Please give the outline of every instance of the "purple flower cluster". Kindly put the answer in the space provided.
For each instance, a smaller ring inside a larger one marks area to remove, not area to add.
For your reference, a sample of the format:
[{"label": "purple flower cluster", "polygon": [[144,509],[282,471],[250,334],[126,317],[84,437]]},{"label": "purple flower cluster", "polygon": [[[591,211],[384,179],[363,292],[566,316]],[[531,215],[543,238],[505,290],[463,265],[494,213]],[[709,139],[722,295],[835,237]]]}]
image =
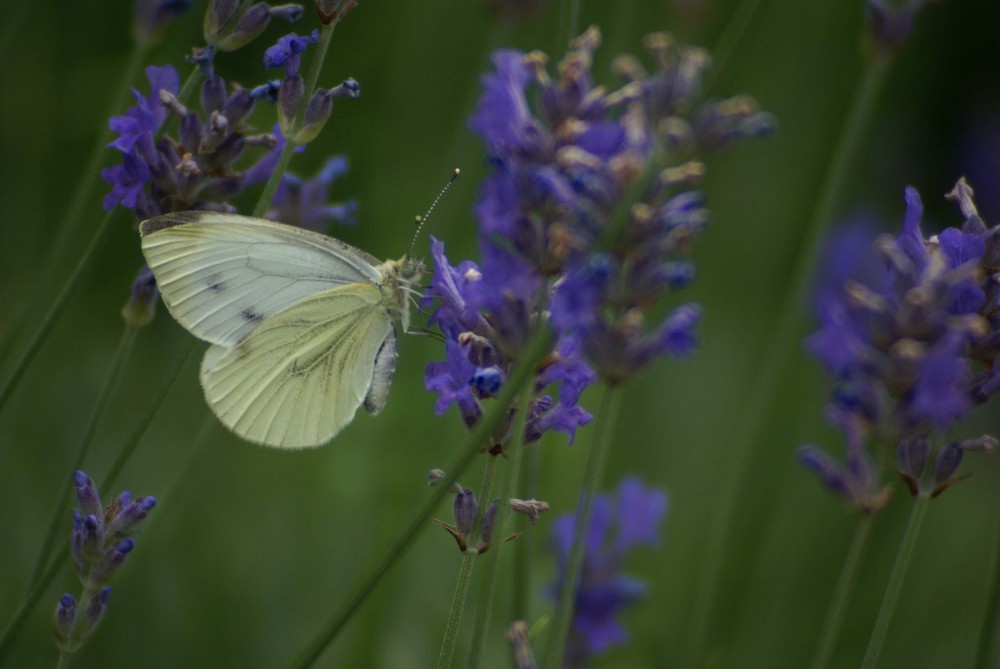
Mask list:
[{"label": "purple flower cluster", "polygon": [[[885,499],[863,445],[868,438],[884,444],[899,444],[899,471],[916,492],[932,449],[927,436],[941,433],[1000,388],[1000,369],[994,363],[1000,350],[1000,316],[996,308],[1000,287],[994,279],[1000,265],[1000,230],[987,228],[977,213],[970,187],[961,179],[949,196],[958,202],[965,219],[961,227],[950,227],[927,239],[921,231],[922,204],[916,189],[907,188],[903,233],[895,239],[884,235],[875,240],[874,251],[884,264],[882,273],[867,284],[847,279],[839,293],[826,296],[820,306],[821,328],[807,340],[807,348],[819,358],[836,383],[827,416],[847,434],[847,465],[842,467],[814,446],[804,447],[799,457],[831,490],[868,512],[876,510]],[[943,447],[932,477],[934,488],[948,481],[964,451],[992,448],[992,439],[983,438]]]},{"label": "purple flower cluster", "polygon": [[129,492],[123,492],[105,508],[101,503],[97,489],[92,480],[81,470],[74,474],[79,511],[74,513],[71,547],[75,568],[84,590],[80,603],[70,594],[62,594],[54,614],[54,631],[59,649],[65,653],[73,653],[83,645],[96,628],[104,614],[111,590],[108,584],[121,568],[134,547],[134,542],[129,536],[155,506],[156,500],[152,497],[131,498]]},{"label": "purple flower cluster", "polygon": [[704,51],[677,46],[666,35],[653,35],[645,42],[657,69],[648,74],[635,58],[618,57],[614,67],[626,83],[609,93],[591,80],[591,65],[601,35],[593,27],[576,40],[558,67],[558,79],[548,75],[545,54],[503,50],[493,54],[494,71],[484,76],[484,91],[470,124],[486,143],[490,168],[475,209],[479,221],[480,263],[467,261],[451,266],[439,241],[432,244],[436,270],[424,302],[440,304],[431,319],[447,337],[445,361],[429,366],[425,385],[439,394],[438,412],[455,402],[469,425],[482,413],[478,402],[496,392],[534,330],[550,325],[558,336],[554,352],[537,378],[537,394],[558,381],[557,399],[542,394],[531,411],[528,438],[533,439],[550,429],[572,434],[591,417],[576,404],[583,389],[599,378],[612,383],[625,381],[661,355],[686,356],[695,345],[694,329],[701,312],[696,305],[680,305],[651,326],[646,323],[650,308],[664,294],[689,284],[695,272],[685,255],[707,220],[702,194],[692,189],[704,173],[704,166],[692,157],[742,138],[765,134],[772,124],[746,97],[706,103],[700,101],[699,81],[709,59]]},{"label": "purple flower cluster", "polygon": [[[636,478],[627,478],[620,484],[615,495],[600,495],[595,498],[589,525],[584,539],[586,552],[574,609],[572,628],[566,651],[564,667],[587,667],[589,658],[627,640],[627,632],[616,618],[625,607],[635,603],[645,592],[644,584],[621,574],[624,561],[630,551],[639,546],[657,546],[660,540],[659,529],[667,510],[667,495],[661,490],[646,487]],[[575,515],[569,514],[557,519],[552,527],[559,579],[566,568],[574,533]],[[556,581],[553,592],[559,592],[560,581]]]},{"label": "purple flower cluster", "polygon": [[[105,210],[120,205],[133,210],[140,219],[172,211],[199,209],[235,211],[229,201],[241,192],[270,178],[287,140],[282,124],[275,124],[272,133],[251,134],[247,120],[259,99],[278,103],[278,118],[293,117],[302,97],[302,79],[298,74],[300,57],[308,45],[319,39],[316,33],[306,38],[288,34],[265,52],[264,66],[285,68],[286,80],[271,82],[254,88],[234,87],[231,93],[214,67],[215,46],[197,50],[191,58],[204,76],[201,92],[201,113],[178,100],[179,76],[172,66],[147,68],[151,91],[146,97],[133,90],[137,105],[110,120],[109,127],[119,135],[110,145],[122,154],[122,163],[103,169],[101,175],[112,187],[104,202]],[[351,222],[354,209],[353,203],[331,205],[326,202],[327,187],[347,169],[345,160],[336,157],[328,162],[314,180],[304,182],[291,174],[285,175],[272,202],[268,217],[314,229],[324,228],[332,221]],[[300,148],[317,134],[330,115],[333,98],[343,95],[356,98],[360,87],[352,79],[330,90],[318,89],[307,107],[303,127],[296,130],[295,142]],[[172,115],[178,122],[177,136],[161,135],[161,130]],[[247,149],[263,150],[249,167],[239,168]],[[284,6],[267,9],[291,19],[295,15]],[[287,90],[297,89],[299,96],[293,100]]]},{"label": "purple flower cluster", "polygon": [[[105,210],[120,204],[135,211],[138,217],[146,218],[167,212],[191,209],[232,209],[225,201],[246,188],[266,180],[274,166],[283,138],[270,134],[250,135],[244,121],[253,109],[255,101],[249,89],[239,87],[227,94],[225,81],[213,71],[211,48],[201,52],[200,66],[206,75],[201,91],[202,114],[181,104],[177,99],[178,75],[172,66],[146,68],[152,91],[146,98],[134,91],[138,105],[111,119],[109,126],[120,136],[110,145],[122,153],[123,163],[102,170],[101,175],[113,188],[104,201]],[[233,166],[248,146],[271,150],[246,172],[238,172]],[[177,137],[159,136],[159,132],[170,113],[180,119]]]}]

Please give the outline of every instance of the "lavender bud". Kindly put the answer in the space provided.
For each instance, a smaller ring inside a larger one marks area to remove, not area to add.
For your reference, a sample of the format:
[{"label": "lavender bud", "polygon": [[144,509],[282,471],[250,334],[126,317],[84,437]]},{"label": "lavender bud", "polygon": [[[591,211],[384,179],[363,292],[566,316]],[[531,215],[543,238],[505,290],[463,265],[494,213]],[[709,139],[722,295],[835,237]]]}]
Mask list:
[{"label": "lavender bud", "polygon": [[454,504],[454,514],[456,527],[461,534],[467,535],[471,532],[477,510],[477,506],[474,493],[471,489],[463,488],[456,496]]},{"label": "lavender bud", "polygon": [[488,397],[492,396],[499,390],[502,385],[504,376],[502,370],[495,366],[477,368],[470,382],[480,397]]},{"label": "lavender bud", "polygon": [[83,520],[81,531],[81,554],[85,561],[92,561],[100,559],[103,549],[106,535],[103,523],[95,515],[87,515]]},{"label": "lavender bud", "polygon": [[108,524],[106,532],[107,536],[112,537],[123,536],[132,530],[135,526],[146,518],[149,512],[156,504],[156,499],[152,496],[139,498],[125,506],[114,516]]},{"label": "lavender bud", "polygon": [[549,503],[533,499],[527,500],[513,498],[508,501],[511,507],[514,511],[527,515],[532,526],[536,524],[539,516],[549,510]]},{"label": "lavender bud", "polygon": [[281,84],[278,95],[278,114],[280,126],[286,137],[294,136],[292,125],[304,94],[304,82],[300,75],[284,78]]},{"label": "lavender bud", "polygon": [[239,0],[210,0],[205,16],[203,26],[203,35],[206,43],[213,44],[218,36],[221,29],[226,23],[233,19],[238,8],[239,4]]},{"label": "lavender bud", "polygon": [[84,522],[83,517],[79,512],[75,512],[73,519],[73,528],[71,534],[71,548],[77,573],[83,575],[87,570],[87,558],[84,554],[84,534],[83,530]]},{"label": "lavender bud", "polygon": [[302,128],[295,134],[293,141],[300,145],[309,143],[318,135],[329,118],[332,111],[332,104],[333,96],[331,90],[317,89],[309,101],[303,120]]},{"label": "lavender bud", "polygon": [[355,0],[314,0],[314,4],[321,22],[325,25],[338,21],[358,5]]},{"label": "lavender bud", "polygon": [[917,495],[919,491],[919,480],[925,468],[930,452],[930,446],[928,440],[921,435],[901,440],[897,447],[897,457],[899,465],[899,473],[910,489],[911,495]]},{"label": "lavender bud", "polygon": [[155,278],[148,266],[142,265],[133,284],[130,297],[122,309],[122,316],[128,326],[133,327],[141,327],[149,324],[155,315],[155,309],[159,294]]},{"label": "lavender bud", "polygon": [[270,7],[263,1],[252,6],[242,14],[231,31],[215,43],[218,49],[222,51],[232,51],[241,48],[263,33],[270,21]]},{"label": "lavender bud", "polygon": [[251,91],[242,87],[238,87],[232,94],[225,103],[222,109],[224,116],[228,119],[230,124],[234,125],[239,123],[251,113],[254,107],[254,98]]},{"label": "lavender bud", "polygon": [[936,461],[933,474],[934,483],[939,485],[949,480],[955,472],[961,463],[964,453],[956,444],[951,444],[939,451]]},{"label": "lavender bud", "polygon": [[79,619],[76,631],[76,635],[80,643],[86,640],[99,624],[104,615],[111,591],[111,587],[104,587],[99,591],[90,597],[82,616]]},{"label": "lavender bud", "polygon": [[201,103],[204,111],[208,114],[215,111],[221,111],[224,107],[226,102],[227,96],[225,81],[218,75],[213,75],[205,80],[202,86],[201,93]]},{"label": "lavender bud", "polygon": [[73,646],[73,634],[77,610],[77,602],[71,594],[63,594],[56,607],[53,617],[53,631],[56,639],[56,643],[60,651],[68,653],[76,650]]},{"label": "lavender bud", "polygon": [[128,555],[134,547],[134,542],[130,539],[123,539],[106,552],[101,560],[90,573],[86,584],[91,587],[106,585],[126,561]]},{"label": "lavender bud", "polygon": [[437,485],[446,478],[446,472],[442,469],[436,468],[428,471],[428,485],[432,487]]},{"label": "lavender bud", "polygon": [[184,151],[193,153],[201,151],[202,146],[202,124],[200,116],[196,113],[192,112],[188,112],[181,118],[178,134],[181,146]]},{"label": "lavender bud", "polygon": [[491,537],[495,522],[499,505],[499,500],[493,500],[487,508],[484,514],[483,519],[482,528],[480,534],[480,543],[479,552],[483,553],[489,548],[491,541]]},{"label": "lavender bud", "polygon": [[100,501],[99,494],[93,480],[82,471],[75,471],[74,476],[77,499],[84,514],[99,516],[103,515],[103,507]]},{"label": "lavender bud", "polygon": [[301,19],[304,14],[304,8],[298,4],[286,4],[271,7],[269,13],[272,18],[280,18],[290,23],[293,23]]},{"label": "lavender bud", "polygon": [[221,171],[230,165],[242,154],[244,147],[244,139],[241,135],[235,134],[225,139],[207,159],[205,162],[205,169],[209,172]]},{"label": "lavender bud", "polygon": [[251,97],[256,100],[261,99],[269,99],[273,104],[277,102],[281,84],[281,80],[275,79],[253,88],[250,92]]}]

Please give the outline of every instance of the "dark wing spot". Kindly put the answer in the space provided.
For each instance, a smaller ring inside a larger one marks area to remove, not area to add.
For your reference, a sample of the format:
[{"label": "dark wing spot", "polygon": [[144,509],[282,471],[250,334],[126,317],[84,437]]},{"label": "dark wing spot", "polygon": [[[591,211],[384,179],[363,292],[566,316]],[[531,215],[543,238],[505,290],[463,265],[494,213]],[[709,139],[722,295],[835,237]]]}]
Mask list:
[{"label": "dark wing spot", "polygon": [[221,292],[226,288],[223,282],[208,282],[207,286],[211,291],[216,293]]},{"label": "dark wing spot", "polygon": [[244,309],[240,314],[243,319],[248,322],[258,323],[263,320],[263,315],[256,313],[249,309]]}]

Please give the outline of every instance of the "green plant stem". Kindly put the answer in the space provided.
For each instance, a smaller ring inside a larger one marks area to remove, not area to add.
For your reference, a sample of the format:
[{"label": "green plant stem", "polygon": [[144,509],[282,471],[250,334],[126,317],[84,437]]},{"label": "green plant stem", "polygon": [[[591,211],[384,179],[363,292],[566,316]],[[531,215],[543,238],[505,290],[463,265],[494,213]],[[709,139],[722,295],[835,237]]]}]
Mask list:
[{"label": "green plant stem", "polygon": [[996,669],[997,630],[1000,625],[1000,513],[997,513],[997,519],[993,537],[986,588],[986,605],[977,645],[976,657],[973,666],[977,669]]},{"label": "green plant stem", "polygon": [[451,667],[462,617],[474,567],[478,556],[466,551],[462,556],[458,579],[438,660],[436,665],[437,669],[447,669]]},{"label": "green plant stem", "polygon": [[252,213],[253,216],[260,217],[264,215],[270,205],[278,186],[288,167],[294,150],[298,146],[294,140],[295,134],[302,126],[308,104],[316,88],[325,58],[339,19],[321,27],[321,35],[311,62],[309,71],[304,82],[304,93],[295,115],[290,132],[287,133],[286,142],[271,174]]},{"label": "green plant stem", "polygon": [[455,460],[447,470],[447,475],[433,490],[431,497],[415,515],[369,574],[357,584],[345,601],[314,637],[305,644],[291,661],[288,667],[307,667],[317,660],[396,562],[403,557],[440,503],[450,492],[452,486],[465,471],[479,453],[481,446],[497,429],[507,413],[507,409],[517,393],[525,389],[535,373],[538,362],[552,349],[553,335],[543,323],[539,328],[496,399],[469,435]]},{"label": "green plant stem", "polygon": [[928,505],[930,498],[922,493],[916,497],[897,554],[886,588],[881,606],[862,664],[862,669],[874,669],[878,661],[889,625],[893,615],[907,570]]},{"label": "green plant stem", "polygon": [[2,411],[27,367],[37,353],[41,345],[51,332],[56,318],[61,312],[70,295],[79,282],[80,277],[93,259],[98,248],[110,229],[110,224],[116,210],[112,210],[106,214],[82,256],[45,315],[24,352],[15,364],[14,368],[0,389],[0,411]]},{"label": "green plant stem", "polygon": [[532,399],[531,392],[522,392],[511,433],[514,439],[510,452],[510,460],[505,476],[500,503],[493,531],[491,549],[486,555],[487,561],[477,603],[469,659],[465,665],[466,669],[476,669],[481,661],[495,593],[495,586],[499,569],[499,557],[507,535],[506,525],[510,516],[510,499],[515,495],[521,467],[522,454],[525,448],[524,437],[528,414]]},{"label": "green plant stem", "polygon": [[585,539],[594,499],[602,482],[623,393],[619,386],[609,384],[606,388],[596,420],[596,431],[582,485],[574,526],[573,541],[562,578],[558,601],[553,617],[552,626],[542,667],[556,668],[563,667],[563,656],[574,613],[576,595],[585,554],[586,543]]},{"label": "green plant stem", "polygon": [[56,669],[65,669],[69,666],[70,660],[70,654],[62,652],[61,651],[56,665]]},{"label": "green plant stem", "polygon": [[801,333],[800,308],[818,252],[824,230],[844,192],[850,167],[859,152],[864,131],[872,114],[889,62],[881,59],[870,62],[859,83],[837,142],[833,160],[823,182],[817,202],[804,232],[803,240],[776,317],[775,324],[762,356],[763,361],[752,388],[746,395],[746,403],[727,453],[728,467],[719,469],[719,499],[710,528],[691,628],[689,666],[701,666],[707,642],[711,618],[715,610],[724,555],[736,512],[747,487],[753,446],[758,442],[766,417],[773,408],[777,391],[791,361],[796,358],[788,352],[796,350]]},{"label": "green plant stem", "polygon": [[815,669],[825,669],[828,665],[840,633],[857,577],[860,560],[868,540],[873,522],[872,516],[866,515],[859,520],[827,611],[816,652],[810,668]]},{"label": "green plant stem", "polygon": [[[113,485],[118,474],[142,437],[179,374],[194,347],[195,340],[191,338],[191,344],[175,360],[129,439],[125,443],[114,463],[99,487],[103,497]],[[9,651],[17,633],[28,615],[33,609],[64,563],[69,553],[69,541],[66,540],[48,566],[25,596],[14,617],[0,636],[0,664]]]},{"label": "green plant stem", "polygon": [[[109,400],[120,379],[131,353],[138,330],[134,327],[126,325],[121,337],[104,384],[98,395],[92,414],[86,427],[77,453],[70,471],[74,472],[81,469],[92,444],[98,427],[106,411]],[[65,515],[72,486],[64,481],[60,486],[59,496],[44,538],[43,543],[29,581],[32,586],[37,582],[43,571],[49,554],[52,550],[58,533],[65,522]]]},{"label": "green plant stem", "polygon": [[[447,669],[451,666],[453,659],[472,575],[479,555],[471,545],[463,554],[460,570],[437,665],[438,669]],[[487,460],[479,496],[479,502],[472,529],[468,541],[475,541],[481,534],[484,512],[490,502],[498,457],[491,454]]]}]

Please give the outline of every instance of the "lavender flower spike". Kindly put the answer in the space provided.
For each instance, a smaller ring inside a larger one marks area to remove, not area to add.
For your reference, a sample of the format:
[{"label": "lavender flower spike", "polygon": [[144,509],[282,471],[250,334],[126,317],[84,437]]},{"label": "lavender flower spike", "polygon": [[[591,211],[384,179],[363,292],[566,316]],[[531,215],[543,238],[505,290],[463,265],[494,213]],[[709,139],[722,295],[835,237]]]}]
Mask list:
[{"label": "lavender flower spike", "polygon": [[74,513],[71,546],[77,575],[84,588],[79,605],[70,594],[63,595],[55,611],[53,629],[57,645],[64,654],[73,653],[81,647],[97,627],[105,612],[111,588],[107,585],[121,569],[135,545],[135,541],[125,536],[143,521],[157,502],[153,497],[132,498],[127,492],[121,494],[106,507],[101,504],[96,486],[84,472],[78,470],[74,475],[78,501],[82,510]]},{"label": "lavender flower spike", "polygon": [[[566,651],[566,667],[586,667],[592,657],[628,640],[628,632],[616,618],[623,609],[638,601],[644,593],[645,587],[641,582],[621,574],[624,561],[630,551],[637,546],[656,546],[659,542],[659,529],[667,510],[667,496],[663,491],[645,487],[636,477],[623,480],[615,495],[600,495],[594,501],[590,523],[584,538],[586,549],[581,579],[575,601],[572,628]],[[575,516],[571,514],[557,518],[552,528],[559,579],[554,585],[553,592],[558,592],[563,571],[566,567],[574,532]]]}]

